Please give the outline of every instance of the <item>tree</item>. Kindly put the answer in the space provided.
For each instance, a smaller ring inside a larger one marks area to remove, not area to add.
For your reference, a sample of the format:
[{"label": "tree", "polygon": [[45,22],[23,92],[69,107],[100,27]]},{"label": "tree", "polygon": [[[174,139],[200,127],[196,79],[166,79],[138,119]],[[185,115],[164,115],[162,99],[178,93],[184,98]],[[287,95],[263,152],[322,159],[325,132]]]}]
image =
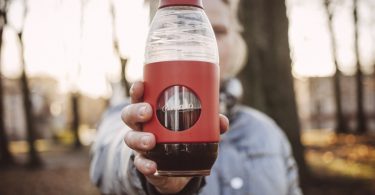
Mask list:
[{"label": "tree", "polygon": [[363,96],[364,92],[363,91],[363,74],[361,68],[359,49],[359,35],[358,8],[358,0],[353,0],[353,7],[354,29],[354,38],[355,50],[354,48],[356,59],[356,72],[355,76],[356,80],[356,98],[357,112],[356,116],[357,120],[357,127],[356,132],[360,134],[362,134],[366,132],[367,131],[366,118],[364,111],[363,102],[364,97]]},{"label": "tree", "polygon": [[149,3],[150,8],[149,10],[150,22],[151,22],[156,13],[157,10],[159,5],[159,2],[154,0],[145,0],[145,4],[146,2]]},{"label": "tree", "polygon": [[[8,141],[6,133],[5,124],[4,117],[5,119],[4,98],[3,100],[4,95],[2,79],[1,66],[1,59],[0,62],[0,164],[6,165],[13,164],[14,162],[13,157],[9,149],[8,145]],[[7,21],[6,15],[7,1],[3,0],[4,1],[0,1],[1,6],[0,11],[0,53],[1,55],[3,31]]]},{"label": "tree", "polygon": [[[71,128],[73,136],[73,143],[74,149],[78,149],[82,148],[82,144],[79,137],[79,127],[81,122],[80,121],[80,109],[79,111],[80,103],[79,105],[80,94],[76,86],[76,82],[74,82],[72,91],[70,94],[71,115],[72,116],[71,123]],[[80,0],[81,5],[80,20],[80,45],[82,51],[83,28],[84,22],[84,16],[85,0]],[[80,74],[81,68],[81,62],[79,58],[77,61],[77,73],[73,79],[77,81]]]},{"label": "tree", "polygon": [[[372,14],[371,23],[370,22],[371,26],[371,37],[372,43],[375,43],[375,30],[374,32],[375,26],[375,14]],[[375,51],[373,54],[373,63],[372,68],[373,66],[372,78],[373,90],[375,90]],[[375,8],[375,2],[370,1],[373,3],[368,5],[368,6],[373,9]],[[374,101],[375,99],[373,99]],[[375,96],[373,97],[374,98]]]},{"label": "tree", "polygon": [[116,31],[116,19],[115,6],[113,0],[111,2],[111,10],[110,8],[112,18],[113,36],[113,42],[114,50],[116,54],[119,58],[120,59],[121,71],[121,84],[125,92],[125,94],[128,94],[130,89],[129,83],[127,82],[126,75],[126,71],[127,59],[122,56],[121,55],[119,45],[119,43]]},{"label": "tree", "polygon": [[80,119],[79,104],[80,94],[77,92],[72,92],[70,98],[71,96],[71,100],[72,118],[72,124],[71,126],[73,134],[74,142],[73,142],[75,150],[76,149],[78,149],[82,147],[82,144],[79,137],[79,131]]},{"label": "tree", "polygon": [[334,95],[335,99],[336,111],[336,127],[335,129],[337,133],[346,133],[348,132],[348,128],[344,116],[342,108],[341,90],[340,83],[340,78],[342,74],[338,66],[336,47],[336,41],[333,26],[333,15],[331,10],[330,12],[330,0],[325,0],[324,4],[325,6],[325,10],[328,17],[328,25],[329,35],[331,42],[331,52],[332,54],[335,67],[335,73],[333,79]]},{"label": "tree", "polygon": [[126,75],[126,71],[127,59],[120,56],[119,59],[120,57],[121,69],[121,83],[123,88],[126,93],[124,94],[128,94],[130,89],[130,86],[128,82],[127,83]]},{"label": "tree", "polygon": [[[33,110],[33,105],[31,100],[31,96],[26,69],[26,65],[24,55],[23,32],[22,28],[18,33],[19,44],[20,50],[20,54],[22,69],[20,81],[21,87],[24,110],[26,123],[27,134],[27,138],[29,149],[29,158],[28,165],[33,168],[42,166],[42,162],[37,152],[35,143],[36,139],[36,130],[34,121]],[[24,1],[24,9],[23,18],[24,16],[23,22],[28,15],[27,3],[28,2]]]},{"label": "tree", "polygon": [[308,177],[308,173],[304,158],[304,149],[300,140],[300,128],[294,92],[293,79],[291,72],[291,63],[288,36],[288,20],[286,14],[286,8],[285,1],[269,0],[242,0],[240,7],[240,16],[241,20],[244,25],[244,31],[243,35],[248,47],[248,62],[240,77],[244,85],[245,97],[247,97],[244,102],[249,105],[263,111],[273,118],[284,131],[291,142],[296,160],[299,166],[302,185]]},{"label": "tree", "polygon": [[25,115],[27,132],[27,138],[29,149],[29,161],[28,163],[30,167],[38,167],[42,165],[41,159],[40,158],[37,152],[35,143],[36,139],[36,131],[33,114],[33,106],[31,100],[30,88],[29,87],[27,75],[25,65],[23,52],[22,33],[21,31],[18,35],[20,41],[22,64],[22,71],[20,80],[22,92],[22,97]]}]

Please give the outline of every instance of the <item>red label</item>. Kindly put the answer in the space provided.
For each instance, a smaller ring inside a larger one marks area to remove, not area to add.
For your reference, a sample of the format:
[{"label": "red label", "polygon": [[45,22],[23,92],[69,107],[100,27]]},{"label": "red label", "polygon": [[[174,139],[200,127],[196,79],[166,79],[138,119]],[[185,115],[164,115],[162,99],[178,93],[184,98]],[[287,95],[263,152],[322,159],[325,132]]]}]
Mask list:
[{"label": "red label", "polygon": [[[144,101],[150,103],[153,108],[154,113],[152,119],[143,126],[144,131],[153,133],[156,137],[157,143],[200,142],[218,142],[220,134],[219,123],[219,67],[212,63],[196,61],[167,61],[147,64],[144,68],[144,82],[145,88],[144,97]],[[188,99],[176,95],[178,94],[184,94]],[[170,112],[166,116],[163,111]],[[188,111],[185,113],[180,113],[180,111]],[[175,120],[179,117],[179,121]]]}]

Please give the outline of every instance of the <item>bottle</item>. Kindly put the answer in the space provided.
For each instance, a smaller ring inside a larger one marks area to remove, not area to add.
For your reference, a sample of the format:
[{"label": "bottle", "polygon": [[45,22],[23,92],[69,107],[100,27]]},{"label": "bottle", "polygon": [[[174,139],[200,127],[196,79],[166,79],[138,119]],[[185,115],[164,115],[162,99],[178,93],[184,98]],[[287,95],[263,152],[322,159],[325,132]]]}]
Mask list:
[{"label": "bottle", "polygon": [[156,140],[156,145],[154,149],[146,153],[146,157],[156,162],[157,168],[155,175],[166,176],[188,176],[209,175],[212,166],[217,158],[218,144],[220,138],[219,115],[219,60],[217,44],[213,30],[206,14],[203,9],[202,0],[160,0],[159,7],[151,24],[146,44],[144,72],[144,101],[150,103],[154,112],[151,120],[143,126],[143,131],[154,133]]}]

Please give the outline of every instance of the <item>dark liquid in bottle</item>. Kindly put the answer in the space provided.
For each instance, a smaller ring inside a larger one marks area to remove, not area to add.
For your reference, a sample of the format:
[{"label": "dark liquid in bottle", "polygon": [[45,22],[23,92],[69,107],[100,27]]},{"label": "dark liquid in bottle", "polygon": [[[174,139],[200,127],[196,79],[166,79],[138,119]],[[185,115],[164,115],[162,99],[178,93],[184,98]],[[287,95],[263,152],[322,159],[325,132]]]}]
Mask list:
[{"label": "dark liquid in bottle", "polygon": [[[157,163],[158,175],[171,176],[185,176],[206,175],[210,175],[210,170],[214,163],[217,157],[218,147],[218,143],[157,143],[154,149],[150,151],[145,156]],[[195,124],[199,117],[201,112],[201,108],[180,109],[182,110],[165,108],[157,110],[157,116],[161,124],[168,129],[174,131],[180,131],[187,130]]]},{"label": "dark liquid in bottle", "polygon": [[146,157],[156,162],[159,175],[168,176],[188,176],[209,175],[212,167],[217,157],[218,151],[218,143],[158,143],[153,150],[146,153]]}]

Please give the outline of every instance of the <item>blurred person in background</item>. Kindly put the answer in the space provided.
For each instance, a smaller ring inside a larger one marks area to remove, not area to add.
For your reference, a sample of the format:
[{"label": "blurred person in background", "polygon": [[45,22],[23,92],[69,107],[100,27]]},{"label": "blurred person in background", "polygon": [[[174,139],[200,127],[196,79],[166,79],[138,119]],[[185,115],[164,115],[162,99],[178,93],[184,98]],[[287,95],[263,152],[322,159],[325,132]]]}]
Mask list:
[{"label": "blurred person in background", "polygon": [[[239,104],[242,94],[242,85],[235,77],[245,64],[246,58],[246,45],[240,34],[242,29],[237,17],[239,0],[204,0],[205,11],[209,18],[214,30],[219,48],[221,77],[220,102],[220,108],[221,112],[220,121],[221,132],[228,130],[221,138],[218,157],[211,171],[211,175],[204,177],[164,177],[154,176],[157,166],[155,162],[145,158],[142,154],[155,146],[156,142],[153,134],[141,131],[141,124],[151,119],[153,110],[149,104],[142,102],[143,90],[143,82],[135,82],[130,90],[131,104],[125,103],[112,108],[105,114],[99,128],[96,141],[92,148],[92,157],[90,174],[92,182],[96,184],[103,194],[195,194],[214,195],[218,194],[231,195],[237,194],[282,195],[301,194],[297,166],[293,157],[290,145],[286,137],[277,124],[264,114],[256,110]],[[230,123],[229,129],[228,118]]]}]

